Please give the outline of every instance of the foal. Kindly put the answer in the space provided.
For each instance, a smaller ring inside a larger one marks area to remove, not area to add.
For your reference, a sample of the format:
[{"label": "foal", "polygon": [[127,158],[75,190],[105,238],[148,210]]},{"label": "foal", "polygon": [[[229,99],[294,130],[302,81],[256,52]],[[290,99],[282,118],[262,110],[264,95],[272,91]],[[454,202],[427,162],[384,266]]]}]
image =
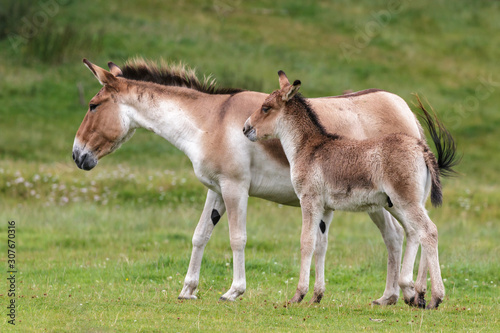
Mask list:
[{"label": "foal", "polygon": [[[243,132],[252,141],[271,138],[279,138],[291,167],[291,179],[302,208],[301,259],[300,277],[297,290],[290,302],[300,302],[308,291],[311,261],[322,216],[326,210],[363,211],[385,208],[402,224],[407,236],[407,249],[405,253],[399,284],[403,291],[405,302],[421,307],[425,307],[427,265],[430,272],[432,287],[432,298],[428,308],[437,308],[444,296],[444,288],[438,258],[438,235],[436,226],[428,216],[424,205],[430,189],[432,205],[436,206],[442,203],[442,194],[439,176],[440,171],[451,171],[452,161],[446,160],[446,153],[439,149],[441,166],[424,141],[402,134],[394,134],[379,138],[358,141],[327,133],[318,120],[317,116],[305,99],[296,94],[300,86],[300,80],[290,84],[284,72],[280,71],[280,90],[275,91],[266,99],[261,108],[253,113],[247,120]],[[422,258],[417,281],[413,290],[413,266],[419,243],[422,247]],[[313,300],[323,297],[315,293]],[[440,125],[438,130],[445,130]]]}]

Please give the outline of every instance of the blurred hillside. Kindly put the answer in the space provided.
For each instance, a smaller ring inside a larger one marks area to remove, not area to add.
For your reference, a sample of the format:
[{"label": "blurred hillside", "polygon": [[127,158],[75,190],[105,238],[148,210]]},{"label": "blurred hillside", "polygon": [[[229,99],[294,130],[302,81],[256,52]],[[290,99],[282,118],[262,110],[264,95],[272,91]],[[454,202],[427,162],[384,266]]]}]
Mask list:
[{"label": "blurred hillside", "polygon": [[[340,94],[347,89],[381,88],[398,94],[411,104],[414,92],[428,100],[456,138],[464,157],[459,170],[465,175],[459,182],[471,185],[496,183],[500,159],[498,150],[500,118],[500,63],[500,3],[496,1],[357,1],[303,1],[295,0],[263,1],[92,1],[51,0],[43,2],[0,1],[0,160],[30,164],[59,163],[71,165],[71,151],[74,135],[87,109],[86,104],[99,88],[99,84],[80,61],[84,57],[105,68],[108,60],[120,64],[132,56],[183,62],[197,69],[199,74],[213,75],[221,85],[270,92],[278,86],[276,71],[283,68],[291,79],[301,79],[303,94],[308,97]],[[134,138],[116,153],[100,163],[110,165],[120,162],[136,165],[185,168],[190,165],[182,155],[162,139],[144,131],[136,134]]]}]

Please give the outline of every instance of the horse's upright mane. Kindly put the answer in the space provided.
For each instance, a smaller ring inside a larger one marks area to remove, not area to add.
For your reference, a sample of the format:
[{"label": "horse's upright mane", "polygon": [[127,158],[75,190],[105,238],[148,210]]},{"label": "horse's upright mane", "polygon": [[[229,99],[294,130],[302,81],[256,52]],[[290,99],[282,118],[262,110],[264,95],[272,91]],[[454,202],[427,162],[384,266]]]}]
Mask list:
[{"label": "horse's upright mane", "polygon": [[162,61],[159,66],[156,62],[146,60],[142,58],[134,58],[128,60],[121,69],[124,78],[133,80],[151,82],[163,85],[184,87],[210,94],[235,94],[244,91],[243,89],[233,88],[225,88],[217,86],[215,79],[208,77],[204,77],[202,81],[197,77],[195,70],[182,64],[169,64]]}]

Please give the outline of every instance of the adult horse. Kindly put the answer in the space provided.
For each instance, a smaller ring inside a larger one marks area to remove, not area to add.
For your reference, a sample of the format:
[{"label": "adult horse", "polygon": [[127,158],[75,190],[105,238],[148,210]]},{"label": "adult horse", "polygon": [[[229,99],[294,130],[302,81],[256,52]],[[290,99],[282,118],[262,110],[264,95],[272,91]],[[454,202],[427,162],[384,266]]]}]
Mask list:
[{"label": "adult horse", "polygon": [[[74,140],[73,158],[79,169],[90,170],[95,167],[99,159],[114,151],[132,136],[136,128],[145,128],[163,137],[186,154],[193,164],[195,175],[208,189],[205,205],[193,237],[193,249],[187,274],[179,298],[185,299],[196,298],[195,291],[198,285],[203,252],[215,226],[226,210],[228,214],[230,242],[233,253],[233,281],[230,289],[222,296],[221,300],[234,300],[246,290],[244,250],[246,242],[246,217],[248,196],[254,196],[286,205],[299,206],[299,201],[292,186],[288,161],[278,140],[270,140],[253,144],[243,135],[241,128],[252,112],[262,104],[268,94],[236,89],[217,88],[212,80],[199,81],[194,72],[183,67],[158,66],[140,59],[129,61],[121,68],[110,62],[108,71],[85,60],[82,60],[103,86],[90,101],[88,110]],[[399,97],[386,91],[371,89],[340,96],[308,99],[327,130],[352,139],[365,139],[393,133],[402,133],[425,140],[422,128],[406,103]],[[373,303],[381,305],[395,304],[400,296],[398,283],[404,233],[397,221],[383,208],[369,213],[370,217],[380,230],[388,251],[387,278],[384,294]],[[326,211],[321,220],[315,251],[316,278],[313,301],[319,302],[325,289],[324,266],[328,231],[333,215],[333,211]]]}]

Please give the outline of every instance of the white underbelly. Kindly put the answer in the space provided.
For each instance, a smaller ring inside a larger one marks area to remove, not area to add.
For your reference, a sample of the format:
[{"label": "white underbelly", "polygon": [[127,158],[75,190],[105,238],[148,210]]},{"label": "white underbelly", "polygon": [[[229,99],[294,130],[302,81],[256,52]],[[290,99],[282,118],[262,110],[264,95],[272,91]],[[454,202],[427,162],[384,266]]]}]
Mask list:
[{"label": "white underbelly", "polygon": [[386,193],[375,191],[358,190],[354,189],[347,195],[345,192],[339,193],[332,192],[328,193],[326,200],[326,207],[324,208],[342,211],[359,212],[368,212],[380,209],[382,207],[387,206],[388,202]]},{"label": "white underbelly", "polygon": [[285,168],[280,165],[273,163],[269,163],[268,165],[257,168],[255,167],[251,169],[251,180],[249,192],[250,196],[264,199],[285,205],[296,206],[300,206],[300,202],[293,188],[290,177],[289,168]]}]

